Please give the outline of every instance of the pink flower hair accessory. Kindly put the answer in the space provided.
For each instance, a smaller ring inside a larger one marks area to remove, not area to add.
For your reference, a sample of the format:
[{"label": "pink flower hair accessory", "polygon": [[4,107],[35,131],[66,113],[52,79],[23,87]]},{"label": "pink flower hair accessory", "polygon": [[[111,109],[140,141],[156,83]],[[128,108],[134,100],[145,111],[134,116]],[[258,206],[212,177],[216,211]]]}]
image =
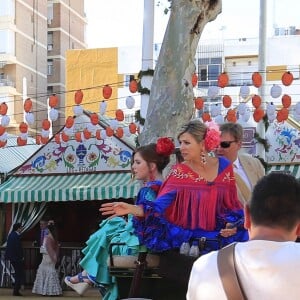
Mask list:
[{"label": "pink flower hair accessory", "polygon": [[158,139],[156,145],[156,152],[160,155],[167,156],[171,155],[174,151],[175,150],[175,146],[173,140],[170,138],[166,137],[162,137]]},{"label": "pink flower hair accessory", "polygon": [[206,126],[207,126],[207,130],[204,141],[205,141],[205,147],[207,150],[209,152],[216,149],[219,146],[220,142],[220,138],[221,132],[220,132],[218,124],[212,121],[208,122],[205,122]]}]

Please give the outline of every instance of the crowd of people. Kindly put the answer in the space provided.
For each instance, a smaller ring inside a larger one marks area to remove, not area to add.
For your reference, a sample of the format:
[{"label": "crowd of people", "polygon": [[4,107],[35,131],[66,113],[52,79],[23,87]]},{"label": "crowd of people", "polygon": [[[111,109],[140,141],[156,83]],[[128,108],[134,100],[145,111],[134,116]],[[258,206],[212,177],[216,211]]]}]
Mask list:
[{"label": "crowd of people", "polygon": [[[136,148],[132,156],[132,172],[135,179],[143,183],[134,204],[123,202],[111,202],[102,204],[99,210],[101,214],[107,218],[99,224],[99,229],[89,237],[85,247],[82,251],[83,257],[80,263],[83,271],[73,276],[67,276],[63,281],[80,295],[84,295],[88,288],[95,285],[100,289],[104,300],[114,300],[119,298],[116,279],[110,275],[107,264],[109,245],[123,241],[124,245],[113,248],[113,255],[137,255],[141,252],[160,253],[171,250],[178,250],[182,244],[203,238],[211,239],[216,238],[220,242],[202,249],[202,256],[194,263],[187,289],[187,300],[206,299],[227,299],[218,272],[217,256],[220,249],[237,242],[235,249],[238,273],[247,295],[248,299],[282,299],[270,288],[278,285],[299,255],[297,251],[300,245],[294,242],[300,234],[300,204],[296,203],[299,198],[299,183],[292,175],[272,173],[267,176],[261,162],[256,158],[240,152],[243,139],[243,127],[236,123],[226,123],[219,126],[212,122],[204,123],[195,118],[184,125],[177,136],[181,160],[173,165],[167,175],[163,177],[163,171],[170,162],[170,155],[175,151],[174,140],[165,137],[159,138],[156,142]],[[60,295],[62,292],[55,268],[59,246],[56,235],[54,223],[48,222],[46,230],[43,234],[41,249],[43,257],[38,269],[32,293],[45,295]],[[13,233],[9,236],[7,246],[7,257],[11,260],[9,240],[19,241],[20,224],[15,224]],[[293,254],[283,267],[282,259],[276,263],[277,255],[283,259],[289,250]],[[293,295],[300,295],[300,291],[296,284],[291,290],[292,296],[288,299],[297,299]],[[15,295],[19,294],[20,284],[16,283],[13,291]],[[266,281],[261,278],[268,278],[269,290],[260,285]],[[253,279],[249,286],[248,275]],[[257,287],[251,290],[252,282]],[[12,261],[18,268],[18,264]]]}]

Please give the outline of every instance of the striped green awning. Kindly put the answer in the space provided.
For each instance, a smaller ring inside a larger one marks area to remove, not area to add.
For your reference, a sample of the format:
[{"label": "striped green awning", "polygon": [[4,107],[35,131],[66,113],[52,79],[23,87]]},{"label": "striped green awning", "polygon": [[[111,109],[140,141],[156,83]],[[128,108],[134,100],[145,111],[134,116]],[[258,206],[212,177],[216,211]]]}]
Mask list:
[{"label": "striped green awning", "polygon": [[18,203],[52,201],[56,202],[63,201],[77,201],[115,199],[122,198],[129,199],[135,197],[139,189],[139,183],[131,181],[131,173],[120,172],[120,173],[113,172],[113,173],[82,174],[72,175],[31,176],[24,176],[12,177],[7,181],[0,185],[0,203]]},{"label": "striped green awning", "polygon": [[300,178],[300,165],[298,164],[294,164],[296,165],[272,165],[268,171],[268,173],[272,172],[273,171],[281,171],[288,172],[293,175],[298,179]]}]

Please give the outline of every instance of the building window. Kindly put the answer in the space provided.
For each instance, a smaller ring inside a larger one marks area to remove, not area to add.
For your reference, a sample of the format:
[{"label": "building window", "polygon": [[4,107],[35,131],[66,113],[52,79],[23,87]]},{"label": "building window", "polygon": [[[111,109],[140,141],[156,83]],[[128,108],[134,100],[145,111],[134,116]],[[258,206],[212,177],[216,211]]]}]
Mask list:
[{"label": "building window", "polygon": [[198,75],[199,73],[198,80],[198,87],[206,87],[214,85],[218,84],[217,83],[218,77],[220,73],[221,75],[222,69],[222,58],[220,57],[215,57],[213,58],[202,58],[198,60]]},{"label": "building window", "polygon": [[124,74],[124,79],[125,83],[124,81],[124,86],[128,87],[131,80],[132,81],[134,79],[134,75],[130,75],[126,74],[125,76]]},{"label": "building window", "polygon": [[53,60],[51,59],[50,58],[47,62],[47,75],[53,75]]},{"label": "building window", "polygon": [[52,51],[53,49],[53,32],[48,32],[47,39],[47,49],[48,51]]}]

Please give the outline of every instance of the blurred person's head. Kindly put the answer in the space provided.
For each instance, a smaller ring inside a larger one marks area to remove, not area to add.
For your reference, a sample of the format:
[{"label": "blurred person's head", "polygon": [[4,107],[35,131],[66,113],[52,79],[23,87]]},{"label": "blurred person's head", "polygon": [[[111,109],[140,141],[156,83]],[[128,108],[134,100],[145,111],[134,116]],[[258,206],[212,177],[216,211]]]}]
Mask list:
[{"label": "blurred person's head", "polygon": [[268,239],[272,240],[272,235],[274,235],[274,240],[291,240],[295,241],[298,236],[300,236],[300,183],[296,178],[289,174],[281,172],[273,172],[259,179],[253,190],[251,200],[245,207],[245,227],[249,230],[250,238],[261,239]]},{"label": "blurred person's head", "polygon": [[13,226],[13,231],[16,231],[20,233],[22,231],[23,227],[24,226],[20,223],[15,223]]},{"label": "blurred person's head", "polygon": [[230,123],[225,123],[221,125],[220,126],[221,135],[220,140],[220,145],[217,150],[217,154],[220,156],[224,156],[225,157],[233,163],[237,158],[238,157],[238,153],[241,148],[243,139],[243,128],[240,124],[236,123],[232,123],[228,122]]}]

